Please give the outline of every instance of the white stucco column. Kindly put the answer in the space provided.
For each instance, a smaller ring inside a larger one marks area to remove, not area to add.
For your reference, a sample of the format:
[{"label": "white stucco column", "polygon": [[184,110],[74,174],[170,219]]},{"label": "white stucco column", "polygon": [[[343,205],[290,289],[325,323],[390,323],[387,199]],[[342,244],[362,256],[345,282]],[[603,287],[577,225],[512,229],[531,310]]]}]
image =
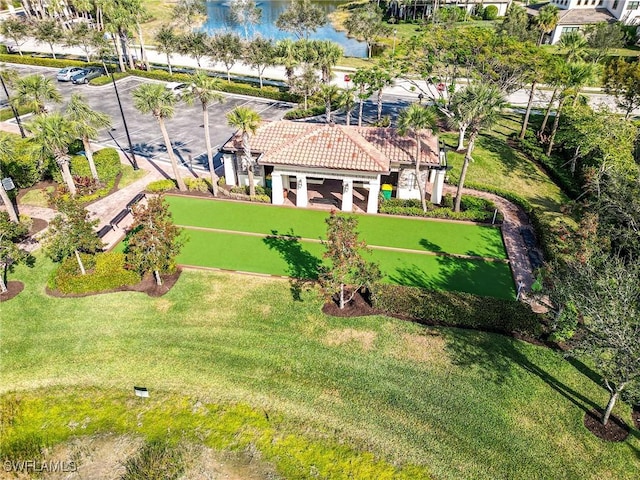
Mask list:
[{"label": "white stucco column", "polygon": [[225,181],[227,185],[234,186],[236,185],[236,181],[234,165],[234,160],[232,155],[224,155],[224,171]]},{"label": "white stucco column", "polygon": [[342,206],[342,211],[349,212],[353,211],[353,179],[343,179],[343,183]]},{"label": "white stucco column", "polygon": [[307,179],[305,175],[298,175],[297,178],[296,203],[296,207],[306,207],[308,204]]},{"label": "white stucco column", "polygon": [[436,174],[436,171],[432,169],[429,173],[429,180],[428,178],[429,183],[434,183],[435,178]]},{"label": "white stucco column", "polygon": [[367,204],[367,213],[377,213],[378,211],[379,196],[380,188],[380,179],[379,177],[369,182],[369,188]]},{"label": "white stucco column", "polygon": [[436,170],[436,174],[432,189],[431,196],[431,202],[435,204],[441,203],[444,186],[444,181],[446,173],[446,170],[442,169],[440,170]]},{"label": "white stucco column", "polygon": [[281,174],[274,171],[271,175],[272,179],[272,204],[277,205],[281,205],[284,203],[283,178]]}]

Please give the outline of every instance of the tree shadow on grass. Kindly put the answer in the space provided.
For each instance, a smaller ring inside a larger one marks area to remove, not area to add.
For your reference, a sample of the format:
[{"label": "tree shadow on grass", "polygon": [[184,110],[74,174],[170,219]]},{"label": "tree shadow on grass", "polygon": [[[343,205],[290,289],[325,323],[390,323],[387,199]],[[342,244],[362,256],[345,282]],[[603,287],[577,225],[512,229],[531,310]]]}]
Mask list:
[{"label": "tree shadow on grass", "polygon": [[487,151],[496,154],[499,158],[499,162],[503,168],[504,174],[508,175],[512,173],[514,169],[519,168],[526,176],[539,176],[540,172],[536,168],[534,164],[526,159],[523,154],[512,148],[505,140],[498,138],[491,134],[480,136],[479,146],[483,148]]},{"label": "tree shadow on grass", "polygon": [[276,230],[272,230],[270,235],[262,240],[269,248],[278,252],[287,264],[287,274],[290,278],[290,288],[294,300],[301,301],[301,291],[311,282],[317,280],[320,270],[323,261],[302,248],[299,236],[294,235],[293,230],[289,230],[287,234],[280,234]]},{"label": "tree shadow on grass", "polygon": [[441,246],[423,238],[424,239],[420,239],[419,243],[426,251],[435,252],[441,252],[442,250]]}]

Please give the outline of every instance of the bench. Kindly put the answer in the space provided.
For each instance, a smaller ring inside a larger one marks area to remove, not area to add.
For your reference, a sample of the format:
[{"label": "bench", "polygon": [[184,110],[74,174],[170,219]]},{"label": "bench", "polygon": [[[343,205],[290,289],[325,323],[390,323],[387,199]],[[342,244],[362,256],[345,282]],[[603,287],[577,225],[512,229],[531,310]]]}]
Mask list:
[{"label": "bench", "polygon": [[535,248],[536,244],[536,239],[534,233],[528,228],[524,228],[524,227],[520,229],[520,233],[524,241],[524,242],[528,248]]},{"label": "bench", "polygon": [[110,232],[114,230],[113,229],[112,225],[106,225],[102,227],[97,233],[98,238],[102,239],[103,238]]},{"label": "bench", "polygon": [[115,227],[125,218],[129,215],[130,211],[128,209],[124,209],[118,213],[109,223],[114,227]]},{"label": "bench", "polygon": [[132,206],[133,206],[143,199],[144,197],[145,199],[145,194],[143,193],[139,193],[136,195],[127,203],[126,208],[130,210]]}]

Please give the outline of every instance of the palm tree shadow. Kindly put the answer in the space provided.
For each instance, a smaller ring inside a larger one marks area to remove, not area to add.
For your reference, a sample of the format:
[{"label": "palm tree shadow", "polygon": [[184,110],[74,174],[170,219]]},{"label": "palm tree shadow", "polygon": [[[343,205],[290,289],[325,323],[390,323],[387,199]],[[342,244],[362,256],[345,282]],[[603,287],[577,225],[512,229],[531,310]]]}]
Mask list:
[{"label": "palm tree shadow", "polygon": [[267,245],[269,249],[276,250],[287,264],[287,274],[290,278],[290,288],[294,301],[300,301],[302,291],[305,287],[318,278],[322,263],[321,259],[304,250],[300,242],[301,237],[294,235],[293,230],[291,229],[285,234],[280,234],[276,230],[272,230],[270,235],[262,240]]}]

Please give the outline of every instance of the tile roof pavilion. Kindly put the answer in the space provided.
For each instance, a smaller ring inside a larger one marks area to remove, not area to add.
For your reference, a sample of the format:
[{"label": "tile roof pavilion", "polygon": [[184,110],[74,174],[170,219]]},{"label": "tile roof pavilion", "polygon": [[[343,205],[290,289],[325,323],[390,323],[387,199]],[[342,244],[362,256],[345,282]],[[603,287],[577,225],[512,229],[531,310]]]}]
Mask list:
[{"label": "tile roof pavilion", "polygon": [[[399,136],[394,128],[344,126],[346,125],[305,123],[283,120],[272,122],[264,122],[250,140],[252,153],[259,154],[258,163],[264,165],[272,165],[310,167],[383,173],[389,173],[391,163],[404,164],[412,163],[416,153],[416,142],[412,136]],[[436,136],[428,132],[421,137],[421,160],[424,165],[439,165],[438,141]],[[227,152],[242,151],[242,132],[237,132],[221,149]]]}]

